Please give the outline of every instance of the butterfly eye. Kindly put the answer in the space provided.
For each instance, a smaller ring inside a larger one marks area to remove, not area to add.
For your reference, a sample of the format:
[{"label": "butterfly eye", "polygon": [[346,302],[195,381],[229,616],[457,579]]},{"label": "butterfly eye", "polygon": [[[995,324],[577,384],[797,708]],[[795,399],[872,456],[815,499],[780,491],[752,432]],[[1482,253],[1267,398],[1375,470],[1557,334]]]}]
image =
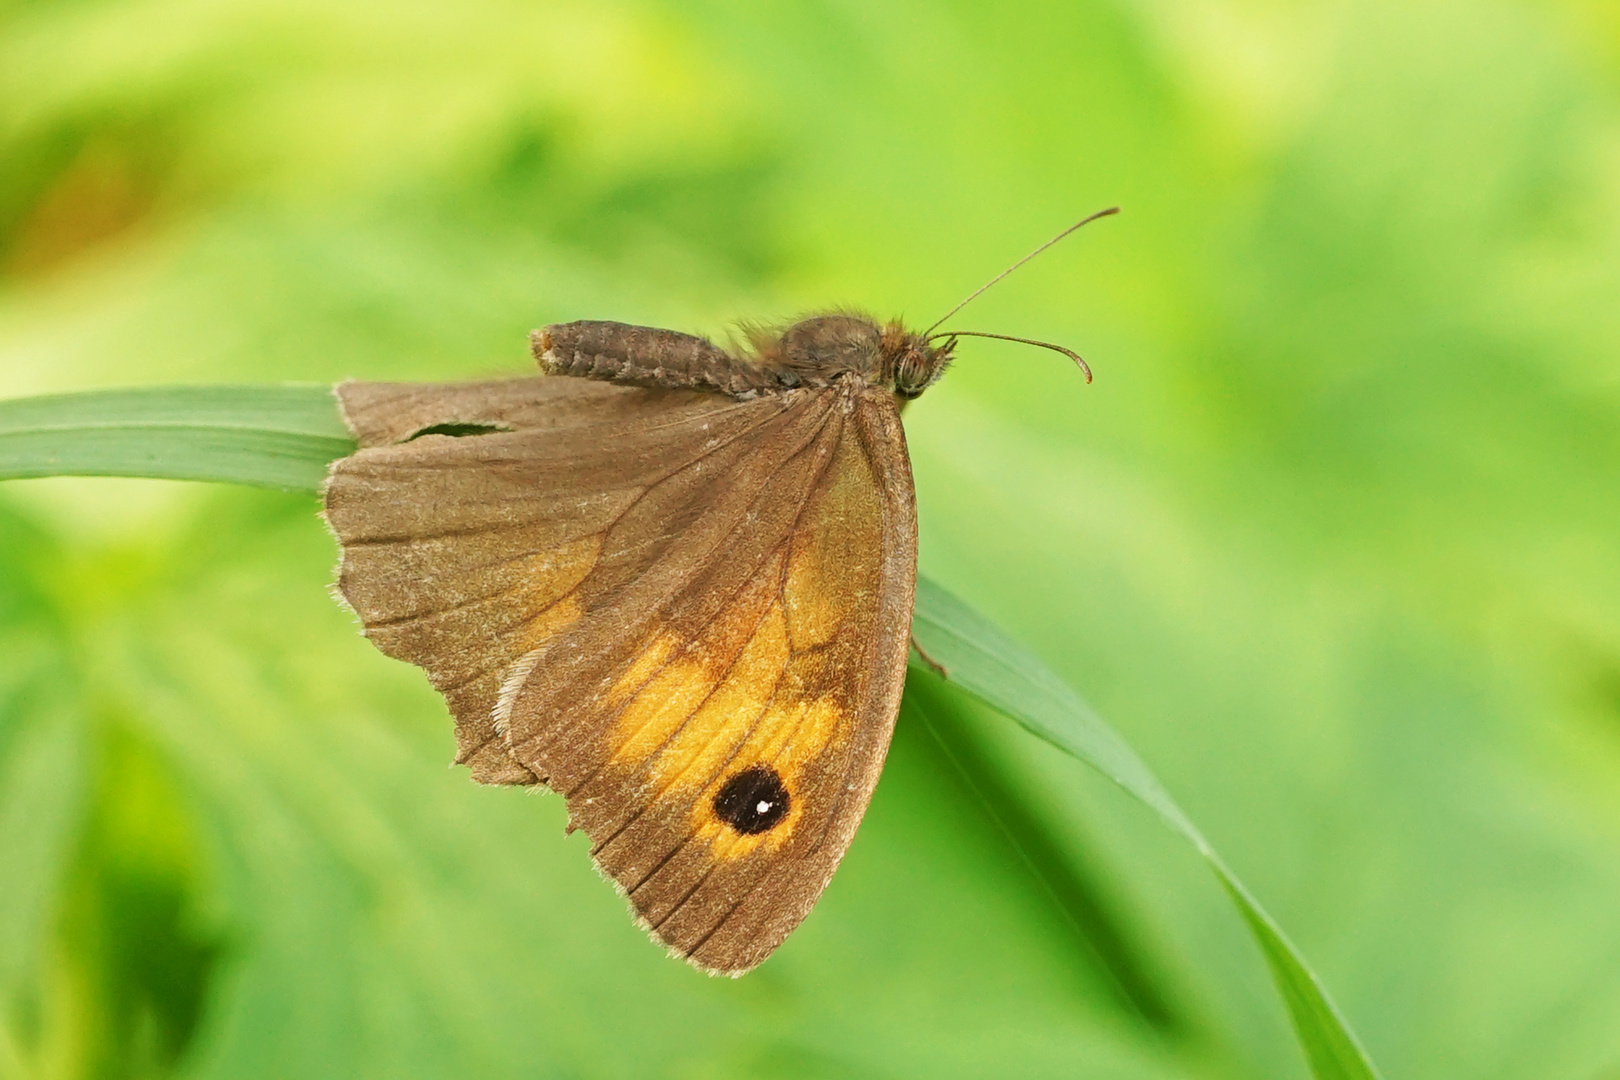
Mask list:
[{"label": "butterfly eye", "polygon": [[922,350],[910,349],[901,356],[895,368],[894,381],[894,394],[909,401],[919,396],[932,383],[933,367],[928,356]]},{"label": "butterfly eye", "polygon": [[768,766],[755,765],[731,777],[716,795],[713,805],[716,815],[739,833],[756,834],[765,832],[776,826],[787,814],[791,801],[788,791],[777,773]]}]

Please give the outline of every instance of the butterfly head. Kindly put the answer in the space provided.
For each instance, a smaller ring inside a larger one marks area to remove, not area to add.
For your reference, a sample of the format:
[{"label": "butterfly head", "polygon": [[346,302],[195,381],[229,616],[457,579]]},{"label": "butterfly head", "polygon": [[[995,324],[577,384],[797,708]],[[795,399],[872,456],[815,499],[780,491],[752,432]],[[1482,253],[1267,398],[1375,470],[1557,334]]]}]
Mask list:
[{"label": "butterfly head", "polygon": [[898,322],[890,322],[882,331],[880,349],[882,359],[880,379],[901,400],[915,399],[941,376],[950,362],[955,341],[946,337],[941,344],[933,345],[922,335],[907,330]]}]

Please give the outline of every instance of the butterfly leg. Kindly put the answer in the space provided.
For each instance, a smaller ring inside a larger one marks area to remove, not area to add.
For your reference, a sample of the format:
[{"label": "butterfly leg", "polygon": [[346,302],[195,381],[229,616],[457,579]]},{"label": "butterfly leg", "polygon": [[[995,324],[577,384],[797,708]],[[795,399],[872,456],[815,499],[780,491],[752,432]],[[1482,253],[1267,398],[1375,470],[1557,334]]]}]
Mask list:
[{"label": "butterfly leg", "polygon": [[949,674],[946,667],[933,658],[921,645],[913,634],[910,639],[910,645],[926,665],[942,678],[949,679]]}]

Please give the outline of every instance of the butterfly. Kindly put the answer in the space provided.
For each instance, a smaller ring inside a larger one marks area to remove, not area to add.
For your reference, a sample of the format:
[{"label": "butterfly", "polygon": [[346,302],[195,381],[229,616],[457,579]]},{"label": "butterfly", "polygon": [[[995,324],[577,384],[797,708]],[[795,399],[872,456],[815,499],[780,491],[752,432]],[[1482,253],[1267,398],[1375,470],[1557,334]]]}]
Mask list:
[{"label": "butterfly", "polygon": [[944,374],[960,336],[1008,337],[978,332],[915,332],[859,314],[835,311],[804,318],[777,332],[751,331],[748,349],[728,350],[686,333],[599,320],[551,325],[531,335],[541,377],[455,384],[340,383],[336,395],[360,450],[334,464],[324,491],[325,515],[342,548],[337,588],[379,650],[423,667],[455,718],[457,759],[483,784],[546,785],[565,796],[570,828],[586,832],[595,864],[626,896],[638,922],[671,951],[710,973],[741,974],[760,964],[810,912],[849,846],[881,772],[905,685],[916,574],[917,530],[913,481],[899,412]]}]

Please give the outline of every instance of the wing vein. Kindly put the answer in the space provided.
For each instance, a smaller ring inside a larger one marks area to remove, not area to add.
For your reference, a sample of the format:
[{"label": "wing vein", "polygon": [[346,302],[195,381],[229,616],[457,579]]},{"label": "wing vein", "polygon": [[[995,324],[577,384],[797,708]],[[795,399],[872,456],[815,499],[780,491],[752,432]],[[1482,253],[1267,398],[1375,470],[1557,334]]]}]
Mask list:
[{"label": "wing vein", "polygon": [[[701,454],[682,465],[672,469],[648,486],[612,518],[598,532],[589,535],[605,536],[614,528],[629,510],[652,490],[686,469],[701,462],[704,458],[781,414],[781,412],[765,418],[729,439],[719,446],[708,448]],[[503,657],[490,664],[480,667],[464,677],[447,684],[432,683],[442,693],[458,689],[498,668],[505,667],[510,673],[524,658]],[[559,595],[544,607],[514,625],[512,631],[532,624],[543,617],[559,603],[575,594],[590,581],[595,567],[566,592]],[[529,665],[531,673],[539,660]],[[531,556],[536,553],[531,551],[520,557]],[[545,742],[536,752],[550,744]],[[816,438],[813,434],[807,445]],[[600,553],[596,561],[600,563]]]},{"label": "wing vein", "polygon": [[[689,766],[667,782],[640,805],[631,816],[614,833],[591,852],[595,856],[632,825],[660,798],[679,783],[689,770]],[[705,781],[701,788],[706,789],[709,783],[733,761],[742,746],[757,727],[757,718],[755,725],[748,728],[738,742],[738,746]],[[772,685],[770,696],[764,702],[760,710],[761,717],[775,697],[778,688],[785,673],[785,666],[783,671],[778,673],[776,679]],[[691,718],[690,715],[682,725],[682,729]],[[666,745],[676,736],[672,735],[665,743]],[[765,621],[763,616],[759,622]]]},{"label": "wing vein", "polygon": [[715,923],[696,942],[686,949],[684,955],[692,956],[707,943],[732,916],[752,893],[755,889],[751,888],[731,904]]},{"label": "wing vein", "polygon": [[[811,499],[827,469],[831,467],[835,455],[829,454],[827,461],[809,484],[805,486],[803,495],[792,521],[784,532],[784,537],[780,544],[762,557],[762,564],[768,564],[771,558],[779,552],[782,547],[791,545]],[[650,798],[643,801],[636,811],[609,837],[594,848],[592,852],[594,858],[637,820],[660,798],[679,783],[689,770],[684,769],[660,787]],[[647,759],[649,763],[665,750],[687,727],[695,716],[724,683],[726,677],[722,676],[700,701]],[[735,760],[737,755],[753,733],[757,730],[758,718],[755,723],[744,731],[735,748],[716,770],[710,773],[702,785],[704,789]],[[758,716],[763,716],[776,695],[793,655],[802,655],[790,650],[789,657],[778,674],[770,695],[763,704]],[[777,590],[778,601],[783,603],[785,612],[785,596],[784,591],[788,568],[785,561],[780,572]],[[748,639],[744,639],[743,643],[727,665],[726,672],[730,671],[746,646]],[[769,607],[755,624],[755,632],[769,615]],[[752,583],[754,579],[749,579],[741,584],[735,592],[740,592]],[[600,772],[600,767],[592,775],[591,780]],[[814,439],[803,449],[808,450]],[[629,700],[621,709],[629,707]],[[575,790],[585,786],[581,784]],[[783,468],[789,463],[784,462]],[[641,771],[646,769],[645,764]]]},{"label": "wing vein", "polygon": [[[807,436],[803,444],[785,459],[771,477],[761,483],[760,490],[750,502],[750,508],[769,492],[769,480],[803,454],[811,450],[817,444],[826,425],[833,415],[830,409],[815,430]],[[671,655],[649,672],[637,686],[635,693],[626,695],[625,702],[599,721],[596,730],[600,730],[615,721],[643,689],[677,658]],[[666,603],[676,597],[691,584],[704,567],[699,565],[685,577],[673,583],[666,594]],[[534,745],[529,752],[531,756],[537,756],[549,750],[554,742],[565,734],[564,725],[554,725],[551,736]],[[584,584],[590,580],[590,574],[579,583]],[[746,580],[736,591],[747,587]],[[735,533],[735,527],[722,541]],[[600,770],[600,766],[593,773],[591,779]],[[681,470],[669,473],[670,478]],[[807,491],[813,489],[813,485],[807,485]],[[583,784],[574,786],[576,792]],[[565,798],[572,792],[565,792]]]},{"label": "wing vein", "polygon": [[[844,761],[839,771],[840,781],[835,802],[824,823],[820,835],[809,851],[819,851],[833,825],[838,819],[848,795],[849,785],[843,778],[848,774],[848,760],[855,751],[854,741],[851,740],[844,750]],[[858,438],[856,442],[869,471],[875,478],[883,476],[868,447],[864,431],[857,427]],[[885,502],[887,504],[889,492],[884,488]],[[879,479],[880,487],[886,481]],[[863,696],[861,704],[865,704]],[[883,535],[887,535],[886,528]]]},{"label": "wing vein", "polygon": [[701,874],[696,882],[690,887],[686,891],[675,904],[654,923],[649,923],[655,932],[659,930],[691,899],[714,872],[716,865],[711,865]]},{"label": "wing vein", "polygon": [[[892,489],[893,477],[879,465],[869,443],[869,432],[864,422],[857,430],[859,449],[871,473],[875,477],[884,496],[886,506],[891,506],[894,495]],[[829,816],[822,832],[812,850],[819,850],[848,795],[849,787],[847,783],[840,785],[835,812]],[[910,483],[909,460],[902,451],[899,461],[906,466],[905,476],[907,481],[908,497]],[[856,751],[852,744],[846,751],[846,759]],[[905,676],[903,667],[900,678],[903,692]],[[913,548],[913,582],[915,574],[915,552]],[[911,620],[909,613],[906,620],[908,627]]]},{"label": "wing vein", "polygon": [[[640,494],[618,513],[601,532],[605,533],[615,524],[653,488],[749,434],[759,427],[783,415],[787,408],[780,408],[774,412],[766,414],[713,446],[704,447],[698,454],[645,485]],[[421,532],[342,541],[345,547],[363,547],[475,536],[481,533],[513,528],[515,523],[508,520],[481,525],[457,527],[438,532]],[[397,472],[416,470],[447,471],[467,468],[472,462],[457,461],[441,463],[394,463],[388,469]],[[734,405],[656,428],[638,430],[657,430],[689,424],[696,419],[707,420],[757,403],[757,401]],[[530,428],[523,432],[506,433],[515,436],[544,429]],[[475,463],[486,466],[492,463],[486,460]],[[395,449],[391,446],[374,448],[381,450]]]}]

